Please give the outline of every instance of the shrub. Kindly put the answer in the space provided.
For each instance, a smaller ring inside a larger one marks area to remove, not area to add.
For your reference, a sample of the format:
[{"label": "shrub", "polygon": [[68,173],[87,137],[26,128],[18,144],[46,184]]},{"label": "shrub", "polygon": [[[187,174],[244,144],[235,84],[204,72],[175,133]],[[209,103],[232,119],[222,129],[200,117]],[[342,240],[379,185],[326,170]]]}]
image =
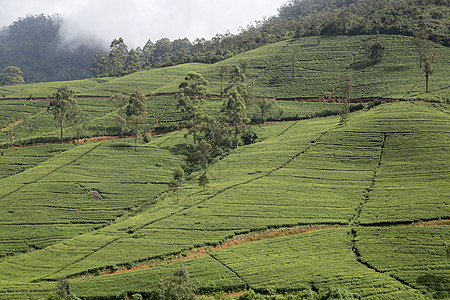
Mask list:
[{"label": "shrub", "polygon": [[151,140],[151,135],[149,133],[145,133],[143,139],[144,143],[149,143]]},{"label": "shrub", "polygon": [[132,300],[142,300],[143,298],[141,294],[135,293],[137,294],[133,294],[131,297]]}]

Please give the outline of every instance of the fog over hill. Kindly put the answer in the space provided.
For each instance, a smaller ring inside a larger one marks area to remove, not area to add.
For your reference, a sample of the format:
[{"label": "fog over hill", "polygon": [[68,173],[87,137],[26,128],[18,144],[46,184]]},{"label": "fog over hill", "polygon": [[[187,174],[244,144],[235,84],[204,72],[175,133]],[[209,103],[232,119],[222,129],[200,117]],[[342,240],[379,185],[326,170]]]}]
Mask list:
[{"label": "fog over hill", "polygon": [[20,17],[24,17],[28,14],[34,15],[43,13],[50,15],[59,14],[63,17],[64,21],[61,27],[63,40],[69,43],[77,43],[81,40],[94,39],[101,41],[105,48],[114,38],[123,37],[131,47],[143,47],[149,38],[154,41],[164,37],[172,40],[185,37],[192,41],[198,38],[210,39],[218,33],[224,33],[228,31],[234,34],[238,33],[241,27],[245,28],[248,24],[277,14],[277,10],[286,0],[217,0],[213,2],[205,0],[184,1],[180,0],[162,1],[153,0],[149,1],[137,0],[124,1],[118,0],[101,0],[65,1],[45,0],[36,2],[32,0],[3,0],[0,15],[0,26],[7,26]]}]

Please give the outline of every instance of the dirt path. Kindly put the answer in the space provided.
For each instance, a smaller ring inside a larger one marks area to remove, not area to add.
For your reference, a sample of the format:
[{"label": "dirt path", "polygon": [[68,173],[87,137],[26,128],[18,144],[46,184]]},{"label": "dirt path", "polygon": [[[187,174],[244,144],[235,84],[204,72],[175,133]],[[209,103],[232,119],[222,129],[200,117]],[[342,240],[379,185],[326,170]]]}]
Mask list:
[{"label": "dirt path", "polygon": [[[262,240],[302,234],[314,232],[320,230],[325,230],[339,228],[351,228],[351,225],[319,225],[315,226],[301,226],[297,227],[268,230],[267,231],[254,233],[243,236],[233,238],[216,247],[211,246],[202,248],[188,253],[185,255],[180,255],[162,260],[155,260],[151,262],[137,265],[131,268],[126,268],[124,267],[114,272],[108,271],[101,273],[101,275],[108,275],[126,273],[155,267],[162,264],[175,263],[210,255],[210,252],[222,250],[237,246],[242,244],[254,242]],[[423,226],[450,226],[450,220],[437,220],[435,221],[429,221],[391,226],[383,226],[386,227],[400,227]],[[77,277],[79,278],[93,277],[96,275],[89,275],[87,276]]]},{"label": "dirt path", "polygon": [[24,121],[24,118],[20,119],[19,119],[14,122],[9,124],[5,127],[4,128],[0,128],[0,132],[6,131],[7,130],[11,127],[16,125]]}]

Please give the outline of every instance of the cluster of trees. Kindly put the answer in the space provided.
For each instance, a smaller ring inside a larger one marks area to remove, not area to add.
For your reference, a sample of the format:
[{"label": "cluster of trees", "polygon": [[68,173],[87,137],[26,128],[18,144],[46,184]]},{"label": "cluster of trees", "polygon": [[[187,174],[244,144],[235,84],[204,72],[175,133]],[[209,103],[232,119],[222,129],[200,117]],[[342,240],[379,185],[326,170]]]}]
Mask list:
[{"label": "cluster of trees", "polygon": [[389,34],[397,34],[414,36],[418,32],[426,32],[427,38],[447,46],[449,45],[448,18],[450,11],[447,0],[291,0],[280,8],[278,15],[255,23],[242,30],[239,34],[218,34],[210,40],[198,39],[192,43],[186,38],[173,41],[163,38],[154,43],[149,40],[143,48],[131,49],[129,52],[122,38],[116,39],[111,43],[110,52],[100,51],[96,53],[91,63],[91,71],[94,76],[119,76],[134,72],[151,68],[163,67],[191,62],[214,63],[261,46],[295,37],[306,36],[317,36],[320,43],[320,36],[330,35]]},{"label": "cluster of trees", "polygon": [[8,86],[9,85],[13,85],[24,84],[25,82],[23,76],[23,72],[18,67],[14,66],[9,66],[4,69],[3,73],[0,74],[0,85]]},{"label": "cluster of trees", "polygon": [[176,96],[178,106],[186,115],[186,127],[189,128],[188,134],[193,135],[193,150],[192,154],[189,158],[190,162],[198,162],[204,170],[206,168],[210,159],[217,156],[222,155],[224,150],[231,148],[238,148],[241,142],[245,126],[250,120],[247,115],[247,108],[253,101],[248,90],[244,66],[242,65],[233,68],[230,81],[224,92],[227,96],[223,102],[221,113],[215,117],[207,115],[202,106],[206,103],[206,98],[210,93],[207,87],[208,82],[201,74],[194,72],[190,72],[186,75],[185,80],[179,86],[180,91]]},{"label": "cluster of trees", "polygon": [[[76,98],[76,93],[66,85],[62,85],[53,96],[48,109],[53,115],[56,122],[58,122],[60,129],[60,142],[63,143],[64,139],[64,130],[69,124],[75,131],[75,137],[79,139],[87,127],[89,120],[89,116],[79,108]],[[135,151],[137,151],[137,140],[141,130],[147,126],[147,120],[148,110],[145,95],[138,87],[135,92],[128,98],[118,95],[112,97],[116,102],[117,109],[115,117],[115,121],[118,127],[119,136],[122,136],[125,128],[127,126],[135,138]]]},{"label": "cluster of trees", "polygon": [[[259,138],[245,126],[250,120],[247,114],[247,108],[251,105],[257,105],[266,113],[273,107],[270,101],[260,99],[256,100],[252,98],[247,85],[247,77],[245,73],[246,61],[241,61],[239,66],[235,66],[232,70],[229,83],[221,93],[225,96],[220,114],[216,116],[209,116],[202,107],[206,103],[205,99],[210,93],[207,87],[208,82],[200,73],[190,72],[186,75],[185,79],[179,86],[180,92],[176,94],[177,106],[186,114],[186,121],[184,125],[189,128],[187,135],[193,135],[193,147],[187,158],[186,166],[178,166],[174,171],[173,179],[169,185],[177,194],[177,205],[179,201],[181,188],[184,178],[185,171],[202,170],[203,172],[198,178],[199,185],[203,190],[207,187],[209,180],[206,174],[206,169],[211,160],[221,156],[230,149],[237,148],[242,144],[252,144]],[[261,120],[264,122],[264,112]]]},{"label": "cluster of trees", "polygon": [[22,70],[24,79],[26,83],[53,81],[81,79],[91,77],[89,65],[95,52],[102,48],[98,45],[100,44],[75,46],[71,45],[62,46],[60,29],[63,21],[59,16],[49,16],[41,14],[42,15],[29,16],[19,19],[9,26],[5,27],[0,30],[0,71],[9,66],[17,66]]},{"label": "cluster of trees", "polygon": [[[91,62],[90,67],[92,75],[96,77],[115,76],[121,76],[138,71],[154,68],[164,67],[192,62],[213,63],[229,58],[238,53],[245,51],[233,49],[232,45],[227,43],[223,43],[224,39],[228,39],[235,36],[229,34],[223,35],[217,35],[209,42],[204,39],[198,39],[192,43],[187,38],[171,41],[167,38],[163,38],[154,43],[150,39],[143,48],[129,49],[122,38],[115,39],[111,43],[109,52],[103,50],[96,52]],[[251,50],[246,47],[246,50]]]},{"label": "cluster of trees", "polygon": [[307,35],[323,35],[346,34],[351,35],[384,33],[385,34],[396,34],[413,36],[417,32],[426,31],[430,39],[444,45],[449,45],[448,18],[450,11],[448,0],[291,0],[279,9],[279,15],[275,22],[292,19],[296,36]]}]

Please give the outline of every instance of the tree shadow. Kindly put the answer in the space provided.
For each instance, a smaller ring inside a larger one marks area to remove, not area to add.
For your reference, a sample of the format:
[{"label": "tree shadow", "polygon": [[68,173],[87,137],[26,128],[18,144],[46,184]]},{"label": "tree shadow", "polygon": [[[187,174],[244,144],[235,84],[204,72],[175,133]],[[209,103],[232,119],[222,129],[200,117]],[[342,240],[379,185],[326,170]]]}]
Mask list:
[{"label": "tree shadow", "polygon": [[439,299],[449,299],[447,298],[450,294],[450,282],[449,278],[444,277],[431,274],[428,274],[417,277],[416,283],[421,286],[423,286],[432,294],[434,298]]},{"label": "tree shadow", "polygon": [[362,70],[367,68],[370,67],[375,66],[373,65],[377,64],[377,61],[373,60],[369,61],[365,61],[355,62],[353,63],[348,67],[354,70]]},{"label": "tree shadow", "polygon": [[168,149],[172,154],[177,155],[179,155],[188,156],[191,152],[192,154],[193,146],[185,143],[179,143],[181,144],[176,144],[176,145],[169,148]]}]

